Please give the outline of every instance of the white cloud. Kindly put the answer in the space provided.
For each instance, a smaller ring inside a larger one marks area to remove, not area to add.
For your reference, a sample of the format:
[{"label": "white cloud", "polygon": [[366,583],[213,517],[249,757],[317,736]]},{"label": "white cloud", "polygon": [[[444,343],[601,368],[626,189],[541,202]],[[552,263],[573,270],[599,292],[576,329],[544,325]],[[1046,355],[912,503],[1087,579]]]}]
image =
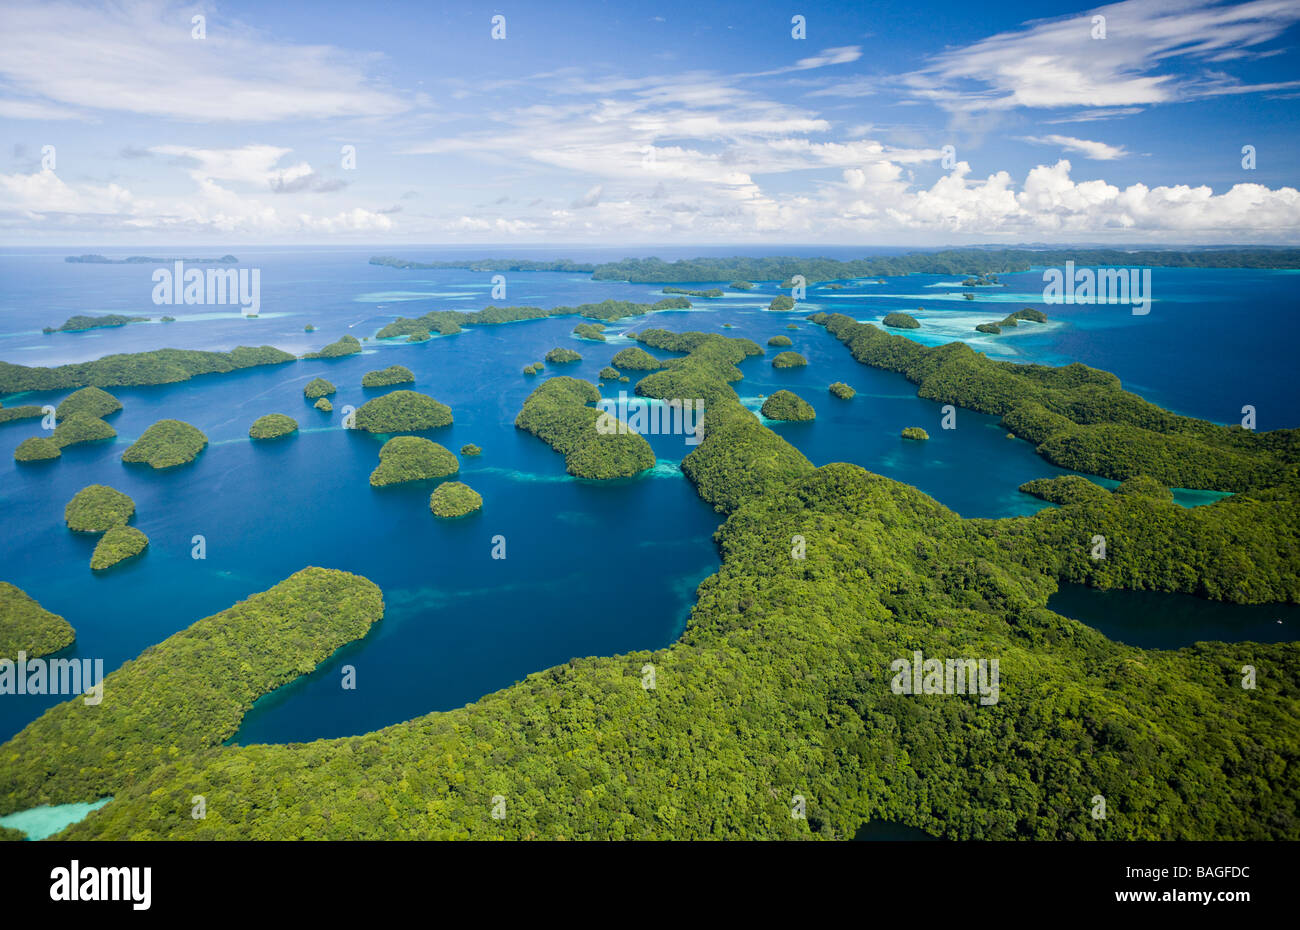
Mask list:
[{"label": "white cloud", "polygon": [[1067,151],[1077,152],[1092,160],[1114,160],[1131,154],[1122,146],[1117,146],[1106,143],[1057,134],[1051,134],[1046,136],[1027,136],[1023,140],[1036,144],[1057,146]]},{"label": "white cloud", "polygon": [[296,119],[392,115],[408,108],[399,97],[366,77],[369,60],[331,47],[280,44],[226,17],[208,16],[206,39],[191,38],[191,7],[146,0],[94,7],[67,2],[6,3],[4,13],[5,37],[0,47],[0,95],[20,94],[31,101],[5,100],[12,113],[28,108],[28,118],[53,118],[31,108],[40,106],[55,114],[66,111],[61,104],[83,111],[122,111],[194,122],[227,121],[269,122]]}]

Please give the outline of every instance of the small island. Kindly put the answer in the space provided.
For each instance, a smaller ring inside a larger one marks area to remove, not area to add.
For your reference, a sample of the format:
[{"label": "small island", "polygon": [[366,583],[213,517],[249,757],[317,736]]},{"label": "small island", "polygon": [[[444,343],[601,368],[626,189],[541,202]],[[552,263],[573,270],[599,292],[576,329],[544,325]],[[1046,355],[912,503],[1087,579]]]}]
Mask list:
[{"label": "small island", "polygon": [[609,381],[618,380],[620,377],[620,372],[616,369],[610,366],[604,366],[597,375],[599,380]]},{"label": "small island", "polygon": [[24,419],[38,418],[43,416],[44,412],[41,406],[33,405],[23,405],[18,407],[6,408],[0,407],[0,424],[18,421]]},{"label": "small island", "polygon": [[929,435],[923,428],[917,427],[907,427],[902,430],[901,434],[901,438],[909,440],[929,440]]},{"label": "small island", "polygon": [[49,438],[62,449],[77,444],[113,439],[117,434],[113,427],[98,418],[84,414],[73,414],[58,424]]},{"label": "small island", "polygon": [[808,363],[806,358],[800,354],[792,351],[786,351],[780,353],[773,358],[772,365],[776,368],[781,369],[806,366]]},{"label": "small island", "polygon": [[321,398],[336,393],[336,389],[335,385],[325,379],[317,377],[308,383],[304,388],[304,397],[309,400],[317,398]]},{"label": "small island", "polygon": [[126,316],[115,314],[108,314],[99,316],[77,315],[72,316],[59,327],[44,327],[42,332],[46,334],[61,332],[80,332],[98,328],[109,328],[123,326],[131,323],[151,321],[149,317],[131,316]]},{"label": "small island", "polygon": [[1047,323],[1048,317],[1044,312],[1031,308],[1026,308],[1008,315],[1002,321],[978,324],[975,328],[978,332],[997,335],[1001,333],[1004,328],[1017,326],[1019,322],[1024,321],[1039,323]]},{"label": "small island", "polygon": [[31,462],[55,459],[61,457],[61,447],[50,438],[37,436],[25,439],[15,448],[14,459],[19,462]]},{"label": "small island", "polygon": [[447,519],[460,517],[482,509],[482,496],[464,483],[452,481],[443,483],[430,496],[430,510],[437,517]]},{"label": "small island", "polygon": [[740,280],[730,282],[729,287],[735,290],[745,291],[749,291],[753,289],[755,285],[752,282]]},{"label": "small island", "polygon": [[372,472],[369,479],[370,486],[377,487],[413,481],[447,477],[459,471],[459,462],[454,454],[442,445],[421,437],[402,436],[389,439],[379,451],[380,463]]},{"label": "small island", "polygon": [[156,469],[165,469],[193,462],[208,443],[207,437],[195,427],[183,421],[172,419],[165,419],[152,424],[139,439],[126,450],[122,457],[122,462],[147,464]]},{"label": "small island", "polygon": [[121,259],[111,259],[100,254],[85,254],[65,257],[65,262],[74,263],[117,264],[172,264],[176,262],[182,262],[186,264],[234,264],[239,262],[235,256],[227,254],[219,258],[185,258],[163,257],[133,256]]},{"label": "small island", "polygon": [[65,507],[65,521],[69,529],[78,532],[101,533],[119,525],[125,525],[135,513],[135,504],[129,496],[108,486],[96,484],[85,487],[72,498]]},{"label": "small island", "polygon": [[168,315],[164,315],[160,318],[160,322],[164,323],[168,323],[175,322],[176,318],[172,316]]},{"label": "small island", "polygon": [[303,356],[304,359],[324,359],[341,357],[361,353],[361,343],[354,336],[345,335],[339,339],[316,352],[309,353]]},{"label": "small island", "polygon": [[328,397],[319,397],[313,406],[319,411],[327,413],[331,413],[333,410],[333,406]]},{"label": "small island", "polygon": [[768,307],[769,311],[783,312],[793,310],[795,306],[795,300],[790,296],[780,295],[772,299]]},{"label": "small island", "polygon": [[469,456],[477,456],[481,455],[482,451],[480,447],[471,443],[462,446],[460,451],[462,455]]},{"label": "small island", "polygon": [[581,361],[583,357],[577,352],[570,349],[557,347],[549,351],[545,357],[545,361],[552,364],[566,364]]},{"label": "small island", "polygon": [[892,312],[884,316],[882,321],[883,325],[894,328],[913,329],[920,328],[920,322],[910,315],[902,312]]},{"label": "small island", "polygon": [[311,333],[315,331],[314,325],[309,323],[304,326],[304,333]]},{"label": "small island", "polygon": [[581,338],[593,341],[605,342],[606,338],[602,331],[606,328],[603,324],[595,323],[580,323],[573,329],[573,334]]},{"label": "small island", "polygon": [[124,525],[117,525],[107,530],[97,544],[92,555],[90,566],[93,571],[102,571],[140,554],[149,544],[148,536],[138,529]]},{"label": "small island", "polygon": [[454,421],[451,408],[427,395],[409,390],[398,390],[369,401],[360,407],[355,414],[355,428],[373,433],[412,432],[448,426]]},{"label": "small island", "polygon": [[83,415],[99,419],[124,409],[122,403],[111,394],[97,387],[89,386],[76,391],[62,401],[56,409],[56,420],[63,420],[74,415]]},{"label": "small island", "polygon": [[362,376],[362,387],[382,387],[405,383],[413,383],[415,379],[413,372],[404,366],[400,365],[394,365],[384,369],[369,372]]},{"label": "small island", "polygon": [[662,288],[662,293],[667,294],[673,294],[704,299],[714,299],[724,297],[724,291],[718,288],[713,288],[705,290],[693,290],[672,286]]},{"label": "small island", "polygon": [[1075,475],[1062,475],[1054,478],[1035,479],[1020,485],[1018,490],[1051,503],[1062,505],[1108,500],[1111,493],[1105,488],[1081,476]]},{"label": "small island", "polygon": [[614,355],[610,362],[611,366],[617,369],[625,369],[637,371],[653,371],[666,367],[665,363],[638,346],[632,346],[623,349]]},{"label": "small island", "polygon": [[777,335],[770,338],[767,342],[767,346],[778,347],[788,347],[794,345],[790,337],[783,335]]},{"label": "small island", "polygon": [[983,323],[976,325],[975,330],[982,333],[997,335],[1002,332],[1000,325],[996,323]]},{"label": "small island", "polygon": [[810,404],[791,391],[785,390],[779,390],[767,397],[761,408],[761,414],[769,420],[792,421],[807,421],[815,419],[815,410]]},{"label": "small island", "polygon": [[19,652],[25,652],[28,658],[35,658],[56,652],[72,644],[75,639],[74,629],[64,618],[47,610],[19,588],[7,582],[0,582],[0,659],[16,660]]},{"label": "small island", "polygon": [[258,418],[249,429],[250,438],[256,440],[267,440],[279,438],[298,431],[299,426],[296,420],[284,414],[272,413]]},{"label": "small island", "polygon": [[544,370],[544,366],[541,362],[537,362],[524,367],[523,370],[523,374],[527,376],[536,375]]},{"label": "small island", "polygon": [[835,382],[829,385],[829,392],[834,396],[843,400],[850,400],[855,396],[856,392],[852,387],[842,382]]}]

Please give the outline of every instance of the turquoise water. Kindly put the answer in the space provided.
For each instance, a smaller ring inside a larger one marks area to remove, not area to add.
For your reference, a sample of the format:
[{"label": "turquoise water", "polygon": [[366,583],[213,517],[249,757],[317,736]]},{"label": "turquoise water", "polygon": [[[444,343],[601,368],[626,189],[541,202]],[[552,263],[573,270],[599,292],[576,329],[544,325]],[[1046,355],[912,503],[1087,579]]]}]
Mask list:
[{"label": "turquoise water", "polygon": [[[1260,428],[1297,425],[1288,354],[1296,333],[1294,275],[1156,269],[1153,312],[1134,318],[1122,307],[1047,307],[1053,323],[997,341],[966,331],[967,317],[999,319],[1031,292],[1026,274],[998,300],[940,301],[946,277],[917,275],[830,292],[814,290],[794,314],[765,312],[776,287],[609,325],[607,344],[576,339],[572,317],[470,329],[421,344],[367,342],[365,355],[201,377],[179,385],[114,389],[126,409],[110,418],[118,440],[68,449],[54,464],[18,467],[11,451],[40,427],[31,421],[0,426],[0,498],[6,511],[0,574],[73,623],[79,638],[62,656],[100,658],[110,670],[163,638],[311,564],[362,573],[384,589],[386,614],[365,639],[344,648],[312,674],[261,700],[234,741],[294,741],[359,733],[435,710],[456,707],[572,657],[665,647],[681,634],[699,582],[719,565],[711,537],[720,522],[676,467],[690,448],[677,436],[648,436],[660,463],[643,477],[604,484],[567,477],[562,457],[512,423],[535,383],[519,371],[557,345],[579,350],[583,362],[546,370],[591,379],[628,340],[618,334],[650,325],[748,336],[761,343],[785,333],[811,364],[777,372],[765,358],[747,360],[735,388],[754,410],[774,389],[794,389],[818,409],[816,422],[772,426],[818,464],[847,460],[920,488],[964,516],[995,517],[1031,513],[1046,505],[1015,490],[1025,480],[1062,473],[982,415],[958,410],[956,430],[940,430],[938,405],[918,399],[906,379],[857,364],[839,343],[801,318],[816,309],[839,310],[864,320],[926,304],[920,338],[945,341],[944,331],[980,339],[979,348],[1021,361],[1084,361],[1112,369],[1152,399],[1187,413],[1231,422],[1244,402],[1257,404]],[[262,270],[262,316],[250,321],[222,308],[153,307],[149,266],[65,264],[62,249],[0,253],[0,360],[47,365],[168,346],[215,349],[267,343],[300,354],[347,334],[369,336],[396,316],[485,306],[490,276],[466,271],[401,271],[366,264],[374,250],[231,250]],[[471,441],[485,450],[481,458],[463,458],[460,478],[484,495],[483,511],[458,521],[436,521],[427,510],[432,483],[373,490],[367,482],[383,438],[339,429],[339,418],[312,410],[300,391],[316,375],[338,384],[335,411],[381,393],[360,388],[362,373],[399,362],[415,371],[417,389],[453,406],[456,423],[425,435],[453,450]],[[145,555],[104,574],[87,568],[94,541],[65,530],[62,507],[78,489],[95,481],[110,484],[136,499],[138,525],[152,540]],[[508,304],[571,305],[610,298],[653,302],[661,287],[592,281],[583,274],[508,274]],[[194,465],[162,473],[123,466],[119,455],[149,424],[163,417],[183,418],[205,431],[212,443]],[[77,312],[177,315],[178,321],[49,336],[39,331]],[[14,734],[55,699],[12,695],[0,701],[0,738]],[[255,445],[246,438],[251,421],[268,412],[289,413],[303,428],[294,438]],[[1224,325],[1243,296],[1250,301],[1251,327]],[[6,404],[58,402],[59,393],[0,397]],[[911,424],[927,428],[929,442],[904,442],[898,432]],[[837,379],[860,391],[846,403],[825,391]],[[357,690],[339,687],[343,665],[356,667]],[[191,559],[193,536],[206,537],[207,560]],[[507,559],[490,558],[495,536],[506,537]],[[576,260],[624,257],[567,250]],[[452,257],[427,250],[401,253],[412,258]],[[606,386],[608,398],[632,384]]]},{"label": "turquoise water", "polygon": [[51,806],[42,806],[0,817],[0,826],[11,828],[25,833],[28,840],[36,841],[44,839],[83,819],[92,812],[102,807],[111,801],[111,796],[88,803],[73,803]]}]

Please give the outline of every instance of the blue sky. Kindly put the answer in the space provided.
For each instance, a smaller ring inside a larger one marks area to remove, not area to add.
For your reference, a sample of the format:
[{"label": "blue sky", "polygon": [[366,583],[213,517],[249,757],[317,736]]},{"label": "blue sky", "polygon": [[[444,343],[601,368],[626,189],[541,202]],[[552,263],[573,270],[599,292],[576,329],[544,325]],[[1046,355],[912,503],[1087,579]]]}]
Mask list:
[{"label": "blue sky", "polygon": [[[0,240],[11,244],[320,243],[716,244],[744,242],[931,245],[984,242],[1291,243],[1300,240],[1300,2],[1272,0],[1233,4],[1174,0],[1129,0],[1117,4],[873,2],[869,3],[349,3],[83,4],[0,2]],[[505,39],[492,39],[492,18],[505,16]],[[796,13],[806,22],[806,38],[792,36]],[[1246,145],[1255,147],[1255,168],[1242,166]],[[355,147],[355,168],[344,164],[343,146]],[[194,37],[193,16],[204,16],[204,36]]]}]

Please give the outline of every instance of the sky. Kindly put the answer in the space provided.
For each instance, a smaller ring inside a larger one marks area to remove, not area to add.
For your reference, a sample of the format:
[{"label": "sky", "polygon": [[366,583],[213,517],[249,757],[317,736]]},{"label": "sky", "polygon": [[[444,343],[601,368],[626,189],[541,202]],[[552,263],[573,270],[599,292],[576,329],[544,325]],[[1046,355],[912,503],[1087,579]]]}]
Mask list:
[{"label": "sky", "polygon": [[1300,1],[1131,0],[1107,5],[1006,0],[993,4],[913,0],[687,2],[367,3],[0,2],[0,242],[11,245],[292,244],[663,244],[818,243],[932,247],[981,243],[1294,244],[1300,234]]}]

